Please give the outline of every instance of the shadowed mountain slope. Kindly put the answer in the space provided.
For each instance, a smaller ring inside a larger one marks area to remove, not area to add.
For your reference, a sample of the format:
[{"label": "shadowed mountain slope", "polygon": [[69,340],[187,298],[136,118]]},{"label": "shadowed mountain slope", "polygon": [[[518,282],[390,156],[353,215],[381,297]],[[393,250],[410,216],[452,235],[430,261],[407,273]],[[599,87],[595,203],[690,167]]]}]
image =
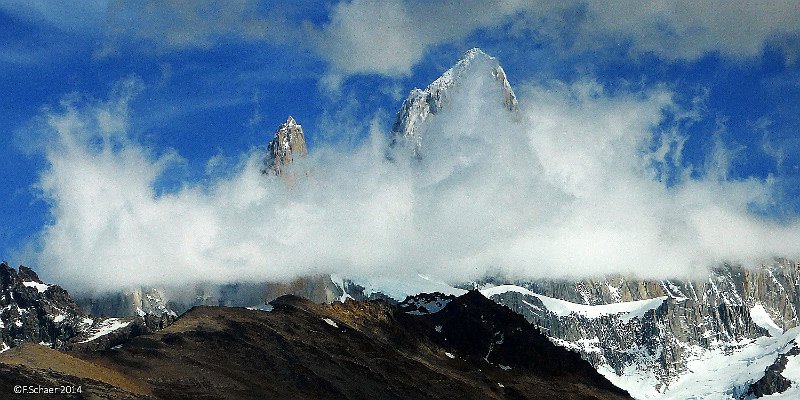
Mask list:
[{"label": "shadowed mountain slope", "polygon": [[[272,311],[219,307],[195,307],[162,331],[130,339],[119,348],[95,352],[72,352],[73,356],[102,368],[119,372],[131,383],[145,382],[147,387],[130,396],[152,393],[152,397],[168,399],[266,398],[287,399],[517,399],[527,398],[598,399],[629,399],[625,392],[613,386],[576,354],[555,346],[520,316],[473,291],[449,302],[440,312],[414,316],[382,301],[356,302],[320,305],[292,296],[284,296],[272,302]],[[47,370],[46,360],[33,364],[37,374],[66,374],[61,370]],[[7,365],[0,355],[0,366]]]}]

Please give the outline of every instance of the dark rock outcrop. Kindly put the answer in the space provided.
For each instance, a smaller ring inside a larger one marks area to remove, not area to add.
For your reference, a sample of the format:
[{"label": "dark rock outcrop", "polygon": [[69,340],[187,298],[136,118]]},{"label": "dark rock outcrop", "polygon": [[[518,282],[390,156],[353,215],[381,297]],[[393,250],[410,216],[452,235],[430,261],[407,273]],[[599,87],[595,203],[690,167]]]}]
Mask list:
[{"label": "dark rock outcrop", "polygon": [[[66,290],[57,285],[43,283],[35,272],[29,268],[20,265],[18,272],[3,262],[0,266],[0,334],[0,352],[4,351],[25,343],[37,343],[56,349],[76,348],[96,350],[109,348],[138,335],[162,329],[170,324],[176,317],[174,313],[140,313],[124,318],[109,318],[103,315],[94,317],[84,312]],[[109,329],[118,325],[120,329]]]},{"label": "dark rock outcrop", "polygon": [[[115,370],[132,382],[146,383],[145,392],[164,399],[214,398],[245,399],[267,398],[286,399],[512,399],[628,399],[625,392],[613,386],[577,355],[552,344],[520,316],[474,293],[450,301],[440,312],[422,315],[412,315],[385,301],[353,301],[322,305],[291,295],[274,299],[270,312],[226,307],[194,307],[165,330],[128,339],[118,348],[106,351],[72,353],[83,361]],[[49,370],[44,359],[35,372],[47,375]],[[0,375],[0,388],[6,378]]]},{"label": "dark rock outcrop", "polygon": [[579,382],[588,386],[623,393],[595,370],[590,364],[582,359],[579,354],[555,345],[534,326],[529,323],[520,315],[486,298],[479,291],[471,291],[451,301],[439,312],[431,314],[425,318],[425,322],[433,328],[431,335],[439,345],[459,355],[469,357],[477,364],[487,363],[508,371],[520,370],[536,376],[547,377],[570,382]]},{"label": "dark rock outcrop", "polygon": [[18,272],[4,262],[0,264],[0,341],[0,350],[7,347],[14,347],[19,344],[28,342],[45,344],[54,348],[60,348],[86,328],[92,323],[72,299],[67,291],[56,285],[48,285],[43,283],[34,271],[21,265]]},{"label": "dark rock outcrop", "polygon": [[775,362],[769,366],[765,371],[764,376],[749,386],[747,392],[739,398],[746,399],[759,398],[764,396],[783,392],[791,387],[792,382],[781,374],[785,370],[788,360],[787,356],[796,356],[800,354],[800,349],[796,345],[786,353],[779,355]]}]

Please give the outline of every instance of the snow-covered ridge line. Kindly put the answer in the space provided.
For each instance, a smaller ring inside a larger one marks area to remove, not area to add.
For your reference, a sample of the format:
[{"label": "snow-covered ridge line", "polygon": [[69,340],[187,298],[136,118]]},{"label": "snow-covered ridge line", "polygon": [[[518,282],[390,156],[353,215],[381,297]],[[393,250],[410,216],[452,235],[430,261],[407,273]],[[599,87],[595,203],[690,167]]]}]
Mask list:
[{"label": "snow-covered ridge line", "polygon": [[589,318],[597,318],[607,315],[621,314],[625,313],[624,319],[640,318],[648,311],[658,307],[668,298],[665,296],[644,300],[598,305],[584,305],[537,294],[525,288],[514,285],[501,285],[481,290],[481,293],[488,298],[500,294],[510,292],[514,292],[538,298],[545,306],[549,311],[560,317],[564,317],[573,314],[579,315]]},{"label": "snow-covered ridge line", "polygon": [[117,330],[126,327],[130,325],[131,321],[123,321],[118,318],[111,318],[101,322],[98,326],[92,329],[93,333],[88,339],[78,342],[79,343],[88,343]]},{"label": "snow-covered ridge line", "polygon": [[472,48],[463,54],[463,56],[459,59],[455,65],[446,71],[438,78],[428,85],[424,91],[429,93],[438,90],[442,90],[448,88],[453,85],[454,79],[464,73],[472,61],[479,55],[485,57],[489,60],[496,61],[494,57],[488,55],[478,48]]},{"label": "snow-covered ridge line", "polygon": [[454,287],[446,283],[421,274],[417,274],[403,278],[373,277],[374,278],[358,278],[354,281],[364,287],[363,294],[368,297],[374,294],[380,293],[399,302],[404,301],[407,297],[417,295],[423,293],[432,293],[437,292],[449,295],[459,296],[466,293],[466,290]]}]

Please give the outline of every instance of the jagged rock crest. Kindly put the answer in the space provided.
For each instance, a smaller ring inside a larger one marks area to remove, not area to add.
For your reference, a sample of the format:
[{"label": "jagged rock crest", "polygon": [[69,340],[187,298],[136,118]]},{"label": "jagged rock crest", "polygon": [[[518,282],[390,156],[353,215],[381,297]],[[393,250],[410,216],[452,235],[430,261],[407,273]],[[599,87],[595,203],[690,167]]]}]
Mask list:
[{"label": "jagged rock crest", "polygon": [[141,312],[137,315],[123,318],[108,318],[104,316],[91,316],[83,311],[66,290],[57,285],[44,283],[33,270],[21,265],[17,271],[4,262],[0,266],[0,353],[25,343],[36,343],[56,349],[107,349],[131,337],[163,328],[171,323],[175,318],[174,313],[146,314]]},{"label": "jagged rock crest", "polygon": [[302,127],[291,115],[287,120],[277,129],[273,138],[268,145],[268,155],[265,163],[265,167],[261,172],[265,174],[272,173],[279,176],[284,174],[286,167],[298,159],[307,155],[307,149]]}]

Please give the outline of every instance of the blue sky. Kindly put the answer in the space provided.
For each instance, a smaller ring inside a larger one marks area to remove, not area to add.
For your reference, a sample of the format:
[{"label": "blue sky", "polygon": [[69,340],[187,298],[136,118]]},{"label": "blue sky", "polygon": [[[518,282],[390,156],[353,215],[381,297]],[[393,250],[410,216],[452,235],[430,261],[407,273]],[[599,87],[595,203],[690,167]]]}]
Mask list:
[{"label": "blue sky", "polygon": [[214,156],[233,165],[256,146],[265,146],[277,126],[292,114],[303,126],[311,152],[326,147],[353,149],[367,141],[371,122],[387,133],[403,99],[412,87],[423,87],[452,65],[465,50],[476,46],[499,59],[515,89],[523,94],[558,81],[568,85],[589,80],[603,88],[593,96],[614,99],[621,96],[644,97],[652,90],[668,90],[674,102],[651,132],[657,138],[669,131],[685,140],[679,164],[661,168],[668,187],[685,168],[698,180],[708,174],[715,149],[724,149],[727,162],[722,180],[735,182],[754,178],[772,184],[769,202],[751,206],[752,213],[787,224],[795,222],[800,205],[800,138],[800,12],[794,2],[745,2],[732,6],[725,2],[664,2],[649,8],[634,2],[567,2],[557,7],[548,3],[503,1],[496,4],[404,1],[301,2],[215,2],[15,1],[0,1],[0,139],[3,201],[0,205],[0,252],[13,263],[36,263],[24,258],[36,252],[43,228],[58,221],[52,205],[58,201],[41,193],[40,179],[51,163],[42,151],[41,122],[66,99],[84,105],[108,100],[120,82],[137,82],[128,110],[126,134],[156,158],[173,153],[180,158],[157,182],[156,193],[168,193],[210,181],[207,165]]}]

